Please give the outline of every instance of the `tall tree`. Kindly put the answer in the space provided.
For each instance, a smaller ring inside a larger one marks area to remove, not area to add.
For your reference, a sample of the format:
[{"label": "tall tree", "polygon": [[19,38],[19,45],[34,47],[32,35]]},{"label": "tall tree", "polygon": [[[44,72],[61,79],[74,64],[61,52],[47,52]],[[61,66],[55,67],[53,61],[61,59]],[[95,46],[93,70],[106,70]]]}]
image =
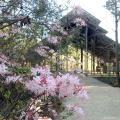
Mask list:
[{"label": "tall tree", "polygon": [[115,48],[116,62],[116,79],[117,85],[119,85],[120,86],[119,71],[119,62],[118,47],[118,26],[120,18],[120,0],[107,0],[105,7],[112,13],[115,19],[115,42],[116,40]]}]

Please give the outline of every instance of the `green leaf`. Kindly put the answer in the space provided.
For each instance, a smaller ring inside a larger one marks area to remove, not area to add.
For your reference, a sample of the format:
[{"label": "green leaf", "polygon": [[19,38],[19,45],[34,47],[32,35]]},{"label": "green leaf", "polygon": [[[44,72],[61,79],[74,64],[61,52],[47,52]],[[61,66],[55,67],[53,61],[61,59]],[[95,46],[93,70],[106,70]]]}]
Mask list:
[{"label": "green leaf", "polygon": [[5,98],[8,99],[10,98],[11,92],[10,91],[6,91],[4,95]]}]

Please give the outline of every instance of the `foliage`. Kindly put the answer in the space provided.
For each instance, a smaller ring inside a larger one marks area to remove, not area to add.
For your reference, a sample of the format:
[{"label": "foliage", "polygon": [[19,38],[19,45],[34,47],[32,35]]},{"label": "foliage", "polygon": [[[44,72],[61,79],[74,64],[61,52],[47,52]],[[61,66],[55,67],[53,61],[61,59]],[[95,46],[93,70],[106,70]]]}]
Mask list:
[{"label": "foliage", "polygon": [[18,67],[20,66],[17,66],[9,68],[10,70],[11,71],[17,75],[25,75],[30,74],[31,70],[30,72],[30,67],[26,66]]},{"label": "foliage", "polygon": [[114,15],[115,21],[115,42],[116,40],[115,50],[116,64],[116,80],[115,84],[118,84],[118,87],[120,85],[119,78],[119,54],[118,50],[119,52],[118,47],[118,31],[120,16],[120,0],[108,0],[106,3],[106,8]]},{"label": "foliage", "polygon": [[1,6],[0,9],[1,13],[1,17],[0,28],[1,28],[0,35],[0,45],[2,48],[2,52],[9,55],[9,57],[13,58],[16,60],[22,60],[25,55],[28,51],[28,50],[34,46],[38,43],[39,39],[43,39],[43,38],[47,33],[50,29],[49,27],[51,23],[60,18],[61,15],[60,14],[62,10],[54,1],[42,0],[21,0],[23,1],[19,0],[18,1],[14,0],[9,1],[5,0],[0,2]]},{"label": "foliage", "polygon": [[[120,0],[107,0],[105,7],[114,15],[117,15],[118,17],[119,20],[120,16]],[[117,4],[117,14],[115,12],[115,4]]]},{"label": "foliage", "polygon": [[15,116],[20,115],[22,109],[24,109],[28,103],[28,99],[29,100],[31,95],[30,94],[29,92],[25,90],[22,84],[18,83],[16,84],[12,83],[8,84],[0,83],[0,98],[1,96],[0,105],[0,109],[1,107],[0,112],[1,116],[5,117],[5,119],[7,119],[11,118],[15,119]]}]

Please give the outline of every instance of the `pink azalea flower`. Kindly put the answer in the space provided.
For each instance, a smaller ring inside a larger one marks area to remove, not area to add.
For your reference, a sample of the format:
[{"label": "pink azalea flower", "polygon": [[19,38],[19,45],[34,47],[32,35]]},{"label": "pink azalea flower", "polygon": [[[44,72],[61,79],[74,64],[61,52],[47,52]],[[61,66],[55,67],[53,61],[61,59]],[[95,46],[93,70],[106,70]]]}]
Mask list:
[{"label": "pink azalea flower", "polygon": [[55,52],[54,49],[50,49],[49,52],[49,53],[53,54]]},{"label": "pink azalea flower", "polygon": [[89,98],[86,90],[83,88],[84,89],[80,89],[82,90],[78,92],[77,96],[83,99],[87,99],[88,101]]},{"label": "pink azalea flower", "polygon": [[77,23],[75,24],[79,27],[84,26],[86,26],[86,24],[84,20],[78,17],[79,18],[74,18],[76,19],[72,22]]},{"label": "pink azalea flower", "polygon": [[37,95],[40,95],[44,93],[46,89],[46,86],[43,85],[42,87],[40,84],[39,85],[37,81],[33,80],[30,81],[26,81],[25,83],[25,87],[29,90]]},{"label": "pink azalea flower", "polygon": [[22,78],[19,76],[14,75],[12,76],[7,76],[5,83],[10,84],[8,83],[14,82],[12,83],[18,82],[22,82]]},{"label": "pink azalea flower", "polygon": [[6,37],[10,36],[6,33],[0,32],[0,38]]},{"label": "pink azalea flower", "polygon": [[3,63],[7,62],[8,59],[4,54],[0,53],[0,61]]},{"label": "pink azalea flower", "polygon": [[58,44],[59,43],[58,38],[57,36],[50,36],[52,37],[48,37],[47,41],[52,44]]},{"label": "pink azalea flower", "polygon": [[48,57],[47,52],[44,48],[41,48],[39,47],[34,50],[39,54],[39,55],[44,57]]},{"label": "pink azalea flower", "polygon": [[84,113],[83,109],[79,106],[75,105],[77,106],[74,106],[74,111],[77,115],[82,116],[80,115],[84,115]]},{"label": "pink azalea flower", "polygon": [[75,114],[79,116],[84,115],[84,111],[83,110],[79,105],[69,104],[65,106],[67,107],[66,108],[70,111],[74,112]]},{"label": "pink azalea flower", "polygon": [[1,64],[0,65],[0,74],[5,74],[9,73],[7,69],[9,68],[3,63]]},{"label": "pink azalea flower", "polygon": [[68,35],[68,32],[64,30],[62,26],[61,27],[60,22],[52,24],[50,28],[52,29],[50,30],[54,32],[55,31],[59,32],[64,35],[66,35],[64,36]]},{"label": "pink azalea flower", "polygon": [[35,113],[35,110],[29,110],[31,111],[27,111],[25,114],[25,120],[33,119],[34,120],[39,120],[39,115],[36,111]]},{"label": "pink azalea flower", "polygon": [[[32,75],[35,75],[35,77],[33,78],[34,79],[27,82],[26,81],[26,85],[25,83],[27,89],[33,92],[38,95],[44,93],[45,91],[50,94],[52,95],[55,94],[56,86],[56,82],[54,77],[52,76],[51,75],[50,69],[47,67],[41,67],[37,66],[36,68],[32,68],[31,72],[32,70]],[[38,75],[37,77],[37,73],[40,73],[39,77]]]},{"label": "pink azalea flower", "polygon": [[47,87],[48,91],[55,91],[56,87],[56,82],[54,77],[52,76],[47,76]]}]

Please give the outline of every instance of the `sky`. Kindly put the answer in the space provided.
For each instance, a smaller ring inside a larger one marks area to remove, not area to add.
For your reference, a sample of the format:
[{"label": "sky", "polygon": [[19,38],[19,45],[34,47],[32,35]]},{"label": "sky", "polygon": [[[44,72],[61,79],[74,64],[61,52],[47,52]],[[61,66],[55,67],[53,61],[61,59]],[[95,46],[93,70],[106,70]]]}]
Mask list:
[{"label": "sky", "polygon": [[[79,6],[81,7],[93,15],[101,21],[100,26],[106,30],[108,31],[108,32],[107,36],[113,39],[114,40],[115,40],[114,33],[115,29],[114,25],[115,27],[114,22],[114,18],[109,11],[104,8],[104,7],[106,0],[70,0],[70,3],[69,1],[68,5],[71,9],[73,6]],[[57,4],[63,4],[64,6],[64,3],[67,3],[65,2],[69,0],[55,0],[59,3]],[[120,37],[119,38],[119,44],[120,42]],[[120,36],[120,31],[119,30],[119,34]]]}]

